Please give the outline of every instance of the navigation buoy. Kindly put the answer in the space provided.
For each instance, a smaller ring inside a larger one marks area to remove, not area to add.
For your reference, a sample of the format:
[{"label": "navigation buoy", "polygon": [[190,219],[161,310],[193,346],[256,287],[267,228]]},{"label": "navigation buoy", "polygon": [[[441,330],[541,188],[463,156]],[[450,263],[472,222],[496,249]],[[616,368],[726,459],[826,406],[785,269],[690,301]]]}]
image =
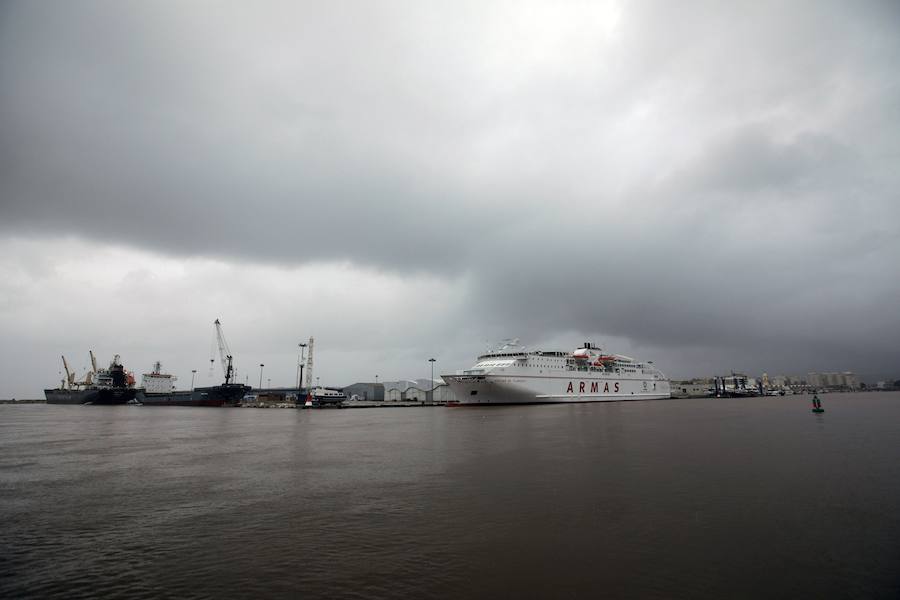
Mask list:
[{"label": "navigation buoy", "polygon": [[821,402],[817,394],[814,394],[812,401],[813,406],[812,413],[823,413],[824,409],[821,406]]}]

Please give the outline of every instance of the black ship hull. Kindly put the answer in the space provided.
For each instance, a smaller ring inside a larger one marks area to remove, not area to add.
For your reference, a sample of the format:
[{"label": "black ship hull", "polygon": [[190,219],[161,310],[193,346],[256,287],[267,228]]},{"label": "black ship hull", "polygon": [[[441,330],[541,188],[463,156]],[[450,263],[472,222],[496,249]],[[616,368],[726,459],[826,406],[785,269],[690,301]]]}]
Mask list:
[{"label": "black ship hull", "polygon": [[192,400],[192,391],[175,391],[167,393],[149,393],[139,389],[136,399],[144,406],[195,406]]},{"label": "black ship hull", "polygon": [[80,390],[56,389],[45,389],[45,396],[48,404],[60,404],[79,405],[83,404],[102,405],[122,405],[135,398],[136,390],[132,388],[91,388]]},{"label": "black ship hull", "polygon": [[192,391],[176,391],[164,393],[148,393],[142,390],[138,391],[137,400],[146,406],[206,406],[210,407],[233,406],[239,405],[243,397],[252,388],[238,384],[224,384],[216,386],[196,388]]}]

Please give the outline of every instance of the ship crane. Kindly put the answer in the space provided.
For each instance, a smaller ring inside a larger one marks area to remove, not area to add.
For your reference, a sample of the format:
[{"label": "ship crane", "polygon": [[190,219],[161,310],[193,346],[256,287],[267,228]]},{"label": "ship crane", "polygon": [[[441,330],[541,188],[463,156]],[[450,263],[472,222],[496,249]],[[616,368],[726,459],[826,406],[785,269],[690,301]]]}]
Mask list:
[{"label": "ship crane", "polygon": [[[233,376],[232,355],[222,332],[220,321],[217,318],[214,323],[219,354],[225,376],[225,385],[231,384]],[[212,364],[214,359],[210,359]]]},{"label": "ship crane", "polygon": [[70,390],[74,383],[74,373],[71,372],[64,356],[61,356],[64,367],[66,374],[65,383],[67,385],[61,386],[65,389],[67,386]]}]

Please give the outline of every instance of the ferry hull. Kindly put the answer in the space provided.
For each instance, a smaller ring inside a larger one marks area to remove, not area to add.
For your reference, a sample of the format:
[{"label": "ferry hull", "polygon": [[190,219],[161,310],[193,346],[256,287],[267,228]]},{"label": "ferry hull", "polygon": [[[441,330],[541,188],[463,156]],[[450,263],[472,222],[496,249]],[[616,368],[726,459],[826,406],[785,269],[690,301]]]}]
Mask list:
[{"label": "ferry hull", "polygon": [[510,377],[445,375],[441,376],[454,392],[455,400],[449,401],[448,405],[542,404],[555,403],[615,402],[616,401],[670,399],[669,381],[602,378],[512,376]]}]

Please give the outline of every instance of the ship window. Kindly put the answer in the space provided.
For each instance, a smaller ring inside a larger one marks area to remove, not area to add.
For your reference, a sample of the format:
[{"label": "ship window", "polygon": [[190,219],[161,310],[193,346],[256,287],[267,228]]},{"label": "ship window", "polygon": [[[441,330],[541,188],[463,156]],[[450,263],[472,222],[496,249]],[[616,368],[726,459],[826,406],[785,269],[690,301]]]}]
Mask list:
[{"label": "ship window", "polygon": [[475,396],[473,395],[477,395],[477,390],[472,390],[471,392],[470,390],[470,395]]}]

